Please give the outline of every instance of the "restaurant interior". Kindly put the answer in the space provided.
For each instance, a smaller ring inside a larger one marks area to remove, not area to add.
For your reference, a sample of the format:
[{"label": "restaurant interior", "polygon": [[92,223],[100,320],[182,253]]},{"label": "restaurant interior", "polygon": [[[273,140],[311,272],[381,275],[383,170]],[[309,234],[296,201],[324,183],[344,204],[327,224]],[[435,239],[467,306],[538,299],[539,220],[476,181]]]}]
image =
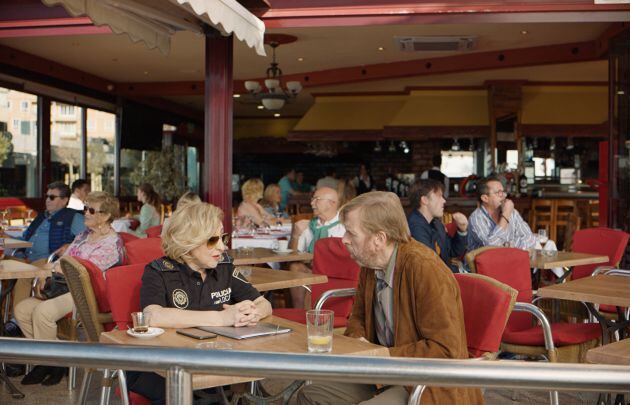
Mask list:
[{"label": "restaurant interior", "polygon": [[[290,168],[303,175],[302,193],[289,197],[286,208],[293,221],[313,217],[312,193],[318,180],[333,173],[340,182],[350,183],[364,164],[372,179],[372,189],[396,193],[407,215],[416,208],[410,205],[410,188],[424,171],[432,169],[436,155],[441,161],[438,169],[450,179],[445,194],[445,224],[457,211],[469,216],[478,208],[477,185],[485,176],[498,175],[509,198],[534,233],[544,227],[560,253],[581,252],[576,246],[594,244],[592,240],[583,241],[579,232],[603,228],[630,233],[630,115],[627,110],[630,93],[630,3],[574,0],[555,2],[446,1],[439,3],[380,0],[363,1],[293,0],[168,1],[108,0],[90,9],[96,1],[48,0],[5,0],[0,5],[0,227],[25,229],[45,207],[46,186],[55,180],[69,184],[86,178],[92,191],[105,191],[119,198],[122,214],[139,215],[142,203],[136,199],[138,185],[151,182],[161,198],[160,224],[172,214],[177,199],[188,190],[224,210],[223,229],[234,236],[236,265],[266,267],[255,279],[264,291],[324,282],[319,279],[285,280],[269,269],[287,269],[289,261],[311,261],[313,256],[277,257],[260,253],[291,237],[290,220],[274,240],[238,234],[237,208],[242,201],[241,187],[248,179],[261,179],[264,184],[278,183]],[[532,259],[532,268],[541,268],[535,283],[562,285],[571,283],[571,274],[548,278],[541,269],[589,267],[589,276],[599,264],[628,269],[630,254],[627,237],[615,254],[584,250],[595,261]],[[230,18],[200,13],[196,7],[200,4],[234,3],[249,26],[239,28]],[[134,339],[112,334],[101,325],[79,333],[84,340],[109,343],[128,344]],[[510,400],[555,403],[546,391],[518,397],[505,387],[500,395],[486,397],[488,404]],[[577,301],[614,305],[606,316],[618,315],[627,322],[628,299],[617,301]],[[556,321],[566,316],[564,302],[540,307]],[[596,397],[561,394],[561,403],[587,403]],[[59,401],[76,402],[84,390],[59,391]],[[292,297],[286,292],[274,294],[274,306],[289,306]],[[0,385],[0,402],[20,402]],[[88,304],[73,319],[87,325]],[[536,353],[555,363],[557,356],[547,349]],[[67,386],[75,388],[76,371],[71,370]],[[572,299],[548,289],[548,298]],[[371,353],[367,347],[337,354]],[[586,363],[590,346],[576,355]],[[4,303],[4,320],[9,320],[10,304]],[[572,356],[560,350],[560,363]],[[142,254],[133,264],[149,262]],[[102,393],[91,390],[89,402]],[[461,255],[463,264],[476,258]],[[281,286],[267,286],[267,277]],[[503,351],[518,352],[514,344]]]}]

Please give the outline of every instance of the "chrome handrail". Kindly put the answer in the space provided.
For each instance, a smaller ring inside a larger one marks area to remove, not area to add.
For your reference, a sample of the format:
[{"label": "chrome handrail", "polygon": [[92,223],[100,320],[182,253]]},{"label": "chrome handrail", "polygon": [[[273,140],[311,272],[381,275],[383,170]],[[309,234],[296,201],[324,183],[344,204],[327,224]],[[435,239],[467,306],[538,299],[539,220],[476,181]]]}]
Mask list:
[{"label": "chrome handrail", "polygon": [[630,367],[613,365],[572,364],[513,361],[507,362],[490,362],[462,360],[349,356],[232,351],[219,351],[177,348],[151,347],[4,338],[0,338],[0,359],[17,363],[34,363],[46,365],[72,365],[89,368],[124,369],[143,371],[167,371],[167,403],[187,405],[192,403],[191,373],[269,378],[286,378],[310,380],[395,385],[423,385],[449,387],[476,387],[604,392],[630,392]]},{"label": "chrome handrail", "polygon": [[343,288],[341,289],[333,289],[325,291],[320,297],[316,304],[314,309],[321,310],[323,306],[328,299],[334,298],[347,297],[351,297],[355,295],[358,289],[354,288]]}]

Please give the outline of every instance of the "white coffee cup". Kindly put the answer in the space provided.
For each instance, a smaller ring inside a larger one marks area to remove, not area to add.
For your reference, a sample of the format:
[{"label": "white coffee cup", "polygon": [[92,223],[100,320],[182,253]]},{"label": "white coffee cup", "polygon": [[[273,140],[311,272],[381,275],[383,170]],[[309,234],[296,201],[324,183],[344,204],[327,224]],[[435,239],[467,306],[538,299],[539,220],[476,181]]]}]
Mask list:
[{"label": "white coffee cup", "polygon": [[289,250],[288,249],[288,240],[278,240],[278,250],[283,251]]}]

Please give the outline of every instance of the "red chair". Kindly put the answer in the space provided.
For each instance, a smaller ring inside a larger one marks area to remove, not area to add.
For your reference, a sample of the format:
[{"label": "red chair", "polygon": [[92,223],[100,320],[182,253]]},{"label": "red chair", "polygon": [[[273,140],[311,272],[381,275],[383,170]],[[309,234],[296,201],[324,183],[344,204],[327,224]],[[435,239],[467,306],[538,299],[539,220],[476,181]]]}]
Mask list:
[{"label": "red chair", "polygon": [[610,260],[606,263],[577,266],[573,266],[571,279],[577,279],[590,276],[597,266],[608,266],[617,267],[622,259],[630,237],[630,234],[622,231],[603,227],[578,230],[573,235],[572,251],[574,252],[595,254],[608,256]]},{"label": "red chair", "polygon": [[162,229],[162,225],[159,225],[148,228],[147,228],[145,232],[148,238],[159,238],[161,237]]},{"label": "red chair", "polygon": [[457,231],[457,225],[455,222],[451,222],[445,225],[447,235],[450,237],[454,237]]},{"label": "red chair", "polygon": [[[477,274],[454,274],[459,286],[462,304],[469,357],[482,360],[494,360],[500,348],[501,340],[507,321],[514,306],[518,292],[514,289],[489,277]],[[409,399],[408,404],[418,404],[425,386],[416,386]]]},{"label": "red chair", "polygon": [[128,264],[146,264],[165,255],[161,245],[162,240],[159,238],[144,238],[142,239],[138,239],[130,242],[125,246],[127,255]]},{"label": "red chair", "polygon": [[140,239],[140,238],[134,235],[127,232],[119,232],[119,235],[123,241],[126,247],[127,243],[128,243],[135,240]]},{"label": "red chair", "polygon": [[[328,309],[333,310],[335,314],[334,327],[345,327],[352,308],[353,298],[357,287],[360,268],[350,256],[340,238],[324,238],[315,243],[312,269],[314,274],[325,274],[328,278],[328,282],[311,286],[311,306],[318,309]],[[281,308],[273,310],[275,315],[301,323],[306,322],[304,309],[296,308]]]},{"label": "red chair", "polygon": [[[518,291],[517,303],[514,311],[524,311],[529,313],[515,313],[511,315],[502,338],[502,350],[530,356],[537,356],[546,355],[551,362],[557,362],[559,357],[568,362],[583,362],[587,350],[597,345],[601,336],[601,329],[599,324],[593,323],[554,323],[550,324],[543,312],[532,304],[533,294],[531,288],[530,260],[528,252],[514,248],[498,248],[482,252],[475,257],[475,264],[477,273],[491,277],[512,287]],[[538,326],[532,326],[532,314],[542,323]]]},{"label": "red chair", "polygon": [[[140,311],[140,292],[145,264],[134,264],[132,265],[120,266],[109,270],[107,273],[106,286],[107,284],[107,296],[110,303],[112,319],[119,330],[126,330],[132,322],[130,313]],[[119,377],[119,388],[116,389],[116,394],[121,396],[125,395],[128,399],[130,405],[147,405],[151,403],[148,399],[134,392],[128,392],[126,385],[126,380],[122,371],[117,371],[110,375]],[[111,382],[104,387],[111,390]]]}]

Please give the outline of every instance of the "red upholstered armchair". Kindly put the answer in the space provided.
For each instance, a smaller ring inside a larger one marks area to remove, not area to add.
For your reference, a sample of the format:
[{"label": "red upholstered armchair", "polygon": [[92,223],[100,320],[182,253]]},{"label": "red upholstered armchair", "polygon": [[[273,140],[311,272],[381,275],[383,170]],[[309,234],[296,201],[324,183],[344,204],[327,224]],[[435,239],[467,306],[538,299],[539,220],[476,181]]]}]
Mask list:
[{"label": "red upholstered armchair", "polygon": [[126,232],[120,232],[118,233],[122,240],[125,245],[130,242],[138,239],[141,239],[133,234]]},{"label": "red upholstered armchair", "polygon": [[[352,308],[353,300],[358,282],[360,268],[350,256],[340,238],[325,238],[315,242],[312,273],[326,275],[328,279],[327,283],[311,285],[311,305],[317,309],[328,309],[333,310],[335,314],[334,327],[345,327]],[[304,309],[294,308],[282,308],[274,310],[274,315],[302,323],[306,322]]]},{"label": "red upholstered armchair", "polygon": [[130,264],[146,264],[165,255],[161,246],[162,238],[140,238],[130,242],[125,245],[129,265]]},{"label": "red upholstered armchair", "polygon": [[[514,248],[498,248],[485,251],[475,257],[475,264],[478,273],[491,277],[509,285],[518,291],[517,303],[514,311],[524,311],[528,313],[513,313],[510,317],[503,336],[502,350],[530,356],[545,356],[552,362],[560,361],[569,362],[583,362],[587,350],[597,345],[601,335],[601,329],[598,323],[554,323],[550,324],[543,312],[532,304],[533,294],[531,288],[530,262],[528,252]],[[542,324],[534,327],[532,315]]]},{"label": "red upholstered armchair", "polygon": [[[501,340],[506,324],[514,306],[518,292],[509,286],[491,278],[477,274],[454,274],[459,286],[460,290],[469,355],[473,360],[491,360],[495,358],[500,348]],[[416,386],[408,401],[409,405],[418,404],[425,386]]]}]

